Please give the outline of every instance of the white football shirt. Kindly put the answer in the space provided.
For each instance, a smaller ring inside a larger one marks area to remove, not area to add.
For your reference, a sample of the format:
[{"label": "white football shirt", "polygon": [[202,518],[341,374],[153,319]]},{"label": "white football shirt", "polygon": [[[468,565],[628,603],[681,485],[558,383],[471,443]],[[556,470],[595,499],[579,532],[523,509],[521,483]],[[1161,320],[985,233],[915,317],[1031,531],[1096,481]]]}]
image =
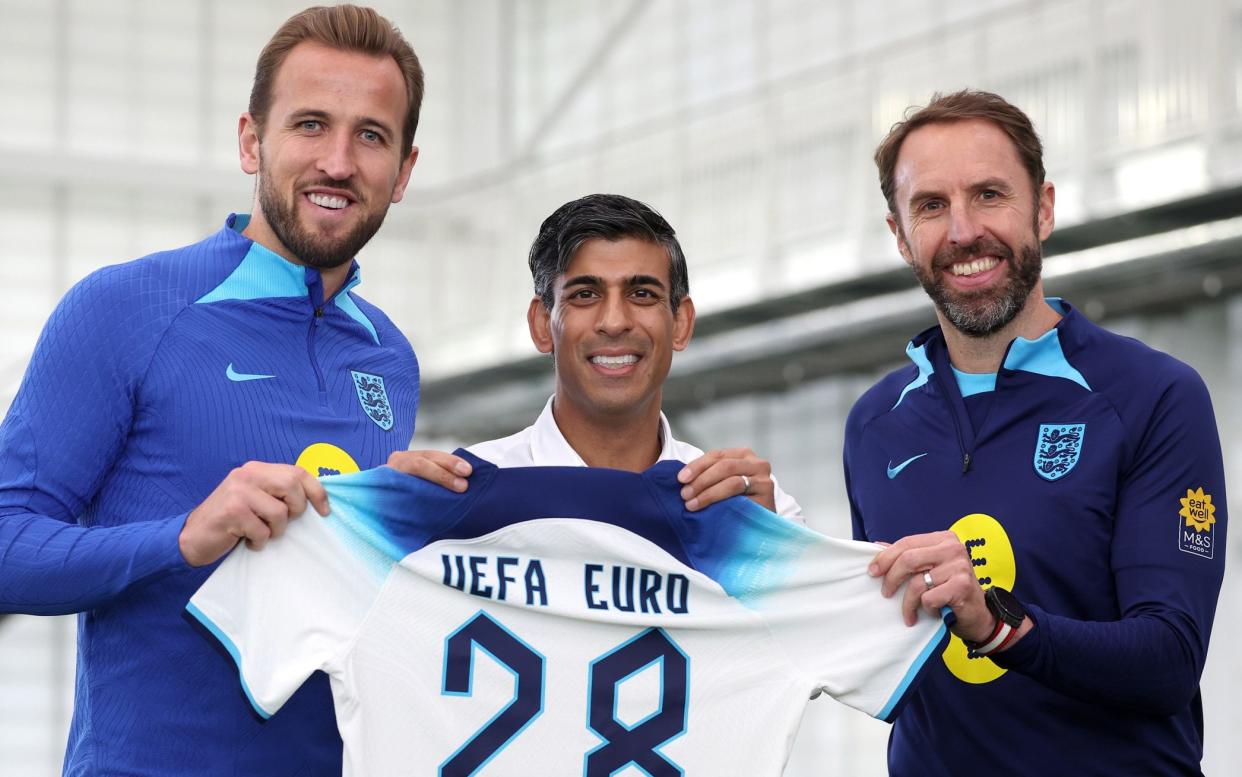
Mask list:
[{"label": "white football shirt", "polygon": [[245,692],[260,715],[273,714],[315,669],[330,675],[348,775],[623,775],[779,775],[809,696],[818,689],[871,715],[891,720],[930,655],[947,636],[943,623],[924,614],[912,629],[902,624],[899,595],[885,600],[866,569],[878,546],[824,537],[738,497],[693,514],[683,510],[675,462],[663,462],[642,474],[587,468],[543,467],[500,469],[459,450],[476,465],[469,490],[460,495],[386,468],[324,479],[333,512],[326,519],[309,510],[263,551],[235,550],[193,597],[187,609],[219,639],[238,663]]}]

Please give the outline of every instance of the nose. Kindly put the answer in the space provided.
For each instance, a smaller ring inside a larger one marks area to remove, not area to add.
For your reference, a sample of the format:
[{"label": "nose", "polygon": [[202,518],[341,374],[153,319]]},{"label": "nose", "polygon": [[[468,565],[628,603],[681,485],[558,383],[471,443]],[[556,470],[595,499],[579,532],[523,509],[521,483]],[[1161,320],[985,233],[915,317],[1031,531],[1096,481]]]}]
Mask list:
[{"label": "nose", "polygon": [[949,241],[959,246],[965,246],[972,245],[983,236],[983,227],[977,213],[968,205],[953,205],[950,209],[950,217],[948,237]]},{"label": "nose", "polygon": [[623,334],[632,328],[632,321],[629,309],[622,294],[616,293],[607,293],[597,309],[596,331],[607,336],[614,337]]},{"label": "nose", "polygon": [[317,165],[318,170],[333,180],[340,181],[349,179],[356,170],[352,137],[349,132],[333,132],[326,137],[320,153]]}]

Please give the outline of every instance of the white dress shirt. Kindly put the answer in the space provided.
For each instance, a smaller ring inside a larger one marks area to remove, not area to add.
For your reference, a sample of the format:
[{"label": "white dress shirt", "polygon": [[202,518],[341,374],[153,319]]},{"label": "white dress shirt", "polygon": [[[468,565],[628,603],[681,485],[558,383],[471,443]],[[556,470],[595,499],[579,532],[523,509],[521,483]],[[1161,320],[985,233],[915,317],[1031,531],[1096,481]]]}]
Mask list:
[{"label": "white dress shirt", "polygon": [[[550,398],[534,424],[510,436],[478,443],[467,448],[469,452],[500,467],[537,466],[587,466],[584,460],[565,438],[554,418],[552,408],[554,398]],[[661,450],[657,460],[677,460],[687,463],[703,455],[703,451],[692,445],[675,439],[672,435],[667,418],[660,413]],[[800,507],[794,499],[782,490],[773,475],[775,505],[777,514],[800,523],[805,523]]]}]

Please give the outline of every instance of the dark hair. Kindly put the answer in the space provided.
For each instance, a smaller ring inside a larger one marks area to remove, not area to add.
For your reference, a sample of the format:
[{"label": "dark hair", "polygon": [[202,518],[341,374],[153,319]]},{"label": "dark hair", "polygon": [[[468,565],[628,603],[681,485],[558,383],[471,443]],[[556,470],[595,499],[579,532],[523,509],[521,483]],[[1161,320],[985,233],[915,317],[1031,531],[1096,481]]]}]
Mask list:
[{"label": "dark hair", "polygon": [[975,90],[963,90],[946,95],[935,93],[927,107],[910,107],[904,120],[894,124],[875,152],[875,160],[879,173],[881,189],[890,212],[896,217],[894,172],[901,146],[911,132],[928,124],[980,119],[992,122],[1000,128],[1012,142],[1037,191],[1045,179],[1041,142],[1029,118],[1024,112],[994,93]]},{"label": "dark hair", "polygon": [[424,90],[424,75],[417,56],[410,45],[394,25],[371,8],[348,5],[310,7],[294,15],[283,23],[262,50],[257,63],[248,110],[260,127],[265,123],[270,106],[272,87],[279,68],[294,47],[302,42],[316,42],[340,50],[391,56],[399,67],[405,84],[408,105],[403,134],[403,154],[408,154],[412,147]]},{"label": "dark hair", "polygon": [[674,230],[660,214],[642,202],[616,194],[592,194],[562,205],[544,220],[529,252],[528,262],[532,275],[535,293],[550,311],[555,304],[555,280],[565,273],[574,255],[584,242],[593,239],[616,241],[625,238],[634,238],[664,247],[669,257],[670,303],[674,313],[689,291],[686,261]]}]

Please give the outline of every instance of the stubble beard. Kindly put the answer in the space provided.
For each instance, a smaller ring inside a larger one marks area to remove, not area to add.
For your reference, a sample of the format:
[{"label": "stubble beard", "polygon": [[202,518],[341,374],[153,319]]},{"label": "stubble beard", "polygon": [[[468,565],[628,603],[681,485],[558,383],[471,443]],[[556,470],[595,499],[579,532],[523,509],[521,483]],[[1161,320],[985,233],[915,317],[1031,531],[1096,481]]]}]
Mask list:
[{"label": "stubble beard", "polygon": [[[929,269],[915,263],[912,268],[920,284],[943,316],[953,327],[969,337],[984,338],[998,332],[1014,320],[1038,283],[1042,272],[1042,255],[1038,243],[1022,243],[1017,253],[998,241],[984,238],[968,246],[952,246],[936,254]],[[996,256],[1011,266],[1004,284],[1000,289],[982,289],[977,292],[953,292],[945,281],[951,264],[989,255]]]},{"label": "stubble beard", "polygon": [[[287,197],[276,191],[273,178],[261,164],[259,176],[258,197],[263,215],[278,240],[303,264],[322,270],[335,268],[350,262],[376,233],[382,224],[388,208],[387,204],[366,216],[344,235],[335,239],[314,235],[296,216],[296,199],[300,194],[292,193]],[[353,188],[338,181],[325,180],[317,183],[326,187],[349,190],[355,199],[354,207],[364,208],[367,204]]]}]

